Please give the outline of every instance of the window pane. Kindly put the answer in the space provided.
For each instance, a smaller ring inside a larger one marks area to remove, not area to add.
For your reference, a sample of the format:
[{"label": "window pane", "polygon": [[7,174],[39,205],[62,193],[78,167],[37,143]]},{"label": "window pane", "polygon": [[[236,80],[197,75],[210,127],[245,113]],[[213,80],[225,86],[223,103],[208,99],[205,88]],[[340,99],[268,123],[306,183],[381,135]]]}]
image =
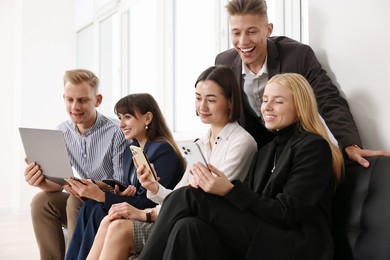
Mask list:
[{"label": "window pane", "polygon": [[120,22],[119,15],[115,13],[111,16],[100,22],[99,47],[99,54],[100,60],[99,64],[100,90],[103,96],[103,101],[99,108],[101,112],[109,116],[115,116],[113,109],[115,104],[121,96],[120,85],[120,45],[119,41],[120,37]]},{"label": "window pane", "polygon": [[94,43],[93,36],[93,25],[91,24],[78,32],[77,35],[77,67],[82,68],[84,68],[92,70],[94,66],[94,57],[93,53],[94,49],[93,47]]},{"label": "window pane", "polygon": [[112,26],[113,18],[109,17],[100,23],[100,56],[100,70],[99,74],[100,80],[100,84],[99,88],[103,96],[103,101],[100,106],[100,111],[108,116],[113,114],[112,110],[114,105],[112,102],[113,76],[112,67],[113,69],[113,39]]},{"label": "window pane", "polygon": [[174,60],[175,64],[175,131],[194,131],[208,128],[208,126],[201,123],[195,112],[195,93],[194,84],[199,74],[208,67],[214,65],[215,56],[219,51],[219,28],[216,24],[215,18],[219,10],[216,10],[219,6],[216,1],[205,0],[189,1],[184,1],[180,0],[175,2],[175,25],[174,40],[175,46],[174,50],[175,54]]},{"label": "window pane", "polygon": [[147,92],[154,96],[161,106],[163,100],[164,86],[164,82],[163,51],[163,45],[162,30],[158,26],[162,26],[159,17],[163,17],[159,5],[159,0],[144,0],[138,2],[131,7],[128,14],[128,42],[129,52],[128,61],[129,67],[128,80],[129,84],[128,88],[130,93]]}]

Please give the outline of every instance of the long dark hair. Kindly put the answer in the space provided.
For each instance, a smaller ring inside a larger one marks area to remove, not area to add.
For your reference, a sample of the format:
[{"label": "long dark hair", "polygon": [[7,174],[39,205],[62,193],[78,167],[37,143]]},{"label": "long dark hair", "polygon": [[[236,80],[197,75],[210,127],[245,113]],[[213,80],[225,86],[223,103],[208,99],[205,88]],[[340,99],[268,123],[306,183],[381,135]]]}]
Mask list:
[{"label": "long dark hair", "polygon": [[185,161],[177,145],[161,111],[158,104],[151,94],[147,93],[137,93],[135,94],[130,94],[122,98],[117,102],[115,106],[114,111],[116,115],[121,114],[129,114],[137,118],[136,111],[140,114],[144,115],[148,112],[151,112],[153,114],[153,118],[149,125],[147,130],[146,135],[148,141],[164,141],[168,143],[172,146],[176,153],[180,161],[181,167],[184,172],[186,166]]}]

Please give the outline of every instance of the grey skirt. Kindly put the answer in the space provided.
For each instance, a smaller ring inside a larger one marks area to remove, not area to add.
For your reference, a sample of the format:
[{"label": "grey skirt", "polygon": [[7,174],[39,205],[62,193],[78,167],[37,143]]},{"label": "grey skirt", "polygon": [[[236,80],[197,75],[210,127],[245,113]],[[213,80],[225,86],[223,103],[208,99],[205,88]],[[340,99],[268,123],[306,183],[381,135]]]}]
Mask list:
[{"label": "grey skirt", "polygon": [[151,223],[147,222],[142,222],[135,220],[133,220],[134,236],[135,249],[138,255],[142,250],[151,232],[154,225],[154,222]]}]

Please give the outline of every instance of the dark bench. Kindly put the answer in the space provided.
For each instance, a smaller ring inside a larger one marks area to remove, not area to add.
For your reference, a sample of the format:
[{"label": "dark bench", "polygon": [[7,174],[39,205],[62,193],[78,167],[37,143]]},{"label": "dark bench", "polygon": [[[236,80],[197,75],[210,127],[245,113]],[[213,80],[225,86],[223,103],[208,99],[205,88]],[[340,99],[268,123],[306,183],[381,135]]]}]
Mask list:
[{"label": "dark bench", "polygon": [[333,215],[333,223],[335,247],[335,260],[390,260],[390,157],[370,157],[369,159],[371,166],[367,169],[354,163],[350,163],[346,165],[346,175],[344,180],[337,190],[335,197]]}]

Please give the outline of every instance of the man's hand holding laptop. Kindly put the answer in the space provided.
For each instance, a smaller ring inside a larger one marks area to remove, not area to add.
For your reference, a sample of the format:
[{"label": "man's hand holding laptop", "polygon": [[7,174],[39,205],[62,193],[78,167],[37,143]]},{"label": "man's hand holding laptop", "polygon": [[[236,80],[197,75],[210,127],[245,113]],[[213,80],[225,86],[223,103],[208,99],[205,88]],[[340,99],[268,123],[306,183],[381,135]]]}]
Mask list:
[{"label": "man's hand holding laptop", "polygon": [[38,187],[45,191],[50,192],[58,191],[58,190],[62,189],[61,185],[46,179],[40,167],[37,163],[33,162],[28,164],[27,157],[26,159],[25,157],[25,161],[28,165],[25,169],[24,173],[25,181],[30,185],[36,187]]}]

